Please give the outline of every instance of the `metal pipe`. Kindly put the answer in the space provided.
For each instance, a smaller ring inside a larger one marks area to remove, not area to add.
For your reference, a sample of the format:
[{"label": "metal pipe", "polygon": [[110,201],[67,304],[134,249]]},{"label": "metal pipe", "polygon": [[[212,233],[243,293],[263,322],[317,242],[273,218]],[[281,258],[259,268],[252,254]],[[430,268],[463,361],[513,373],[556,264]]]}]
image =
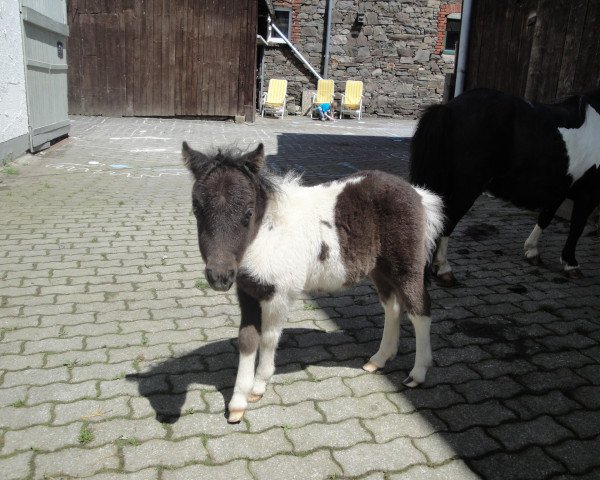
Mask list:
[{"label": "metal pipe", "polygon": [[464,90],[465,79],[467,67],[467,62],[469,43],[471,17],[473,0],[463,0],[463,3],[461,17],[461,29],[459,43],[459,49],[457,63],[457,74],[454,95],[455,97],[461,94]]},{"label": "metal pipe", "polygon": [[322,69],[324,78],[328,78],[328,70],[329,64],[331,32],[332,18],[333,4],[334,0],[327,0],[327,19],[325,29],[325,40],[323,60],[323,65]]},{"label": "metal pipe", "polygon": [[288,39],[278,28],[275,24],[271,22],[270,26],[284,41],[292,50],[293,52],[316,77],[320,80],[322,78],[313,67],[302,55],[296,48]]}]

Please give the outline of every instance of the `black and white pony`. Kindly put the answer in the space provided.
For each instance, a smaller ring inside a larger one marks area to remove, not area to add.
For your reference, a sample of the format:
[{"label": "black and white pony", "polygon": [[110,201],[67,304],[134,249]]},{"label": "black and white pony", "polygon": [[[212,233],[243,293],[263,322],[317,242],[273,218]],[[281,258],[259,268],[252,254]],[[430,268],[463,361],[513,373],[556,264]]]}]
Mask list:
[{"label": "black and white pony", "polygon": [[541,264],[538,248],[538,241],[543,230],[548,226],[561,203],[568,197],[574,201],[569,234],[561,256],[566,275],[577,277],[582,275],[575,254],[576,245],[589,216],[600,200],[600,89],[585,95],[571,97],[561,102],[549,105],[530,102],[511,95],[488,89],[477,89],[462,94],[446,104],[431,106],[421,118],[412,142],[410,173],[411,183],[424,187],[442,196],[444,201],[446,221],[433,263],[440,283],[450,285],[456,282],[447,259],[448,238],[457,224],[484,190],[520,206],[531,209],[541,209],[536,225],[524,246],[526,260],[533,264]]},{"label": "black and white pony", "polygon": [[[424,280],[424,270],[443,224],[441,199],[423,189],[414,188],[401,178],[378,171],[362,171],[343,179],[309,187],[302,186],[296,176],[277,177],[267,171],[262,143],[251,153],[220,152],[209,156],[193,150],[183,142],[183,159],[195,179],[192,192],[193,211],[196,218],[200,251],[206,265],[205,277],[214,290],[226,291],[236,282],[241,318],[239,334],[239,366],[232,399],[229,404],[229,423],[240,422],[248,404],[261,398],[274,371],[275,351],[291,301],[302,292],[332,291],[351,286],[368,276],[373,280],[385,311],[383,336],[379,350],[363,367],[368,371],[376,371],[397,353],[402,309],[406,309],[416,333],[416,353],[414,367],[405,381],[406,386],[413,387],[423,382],[432,360],[430,341],[430,301]],[[260,347],[260,359],[255,373],[255,360]]]}]

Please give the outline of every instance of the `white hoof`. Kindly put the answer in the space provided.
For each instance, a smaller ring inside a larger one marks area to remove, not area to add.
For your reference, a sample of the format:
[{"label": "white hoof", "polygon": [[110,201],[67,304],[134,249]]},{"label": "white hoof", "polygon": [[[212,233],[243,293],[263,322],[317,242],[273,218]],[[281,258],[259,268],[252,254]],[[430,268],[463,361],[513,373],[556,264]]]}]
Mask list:
[{"label": "white hoof", "polygon": [[248,398],[248,402],[253,403],[255,403],[262,399],[263,395],[261,394],[259,394],[251,393]]},{"label": "white hoof", "polygon": [[381,367],[379,366],[371,360],[364,364],[362,368],[366,371],[372,373],[376,372],[378,370],[383,367]]},{"label": "white hoof", "polygon": [[230,410],[228,418],[228,423],[233,424],[240,423],[245,413],[245,410]]},{"label": "white hoof", "polygon": [[409,376],[402,382],[404,385],[410,388],[414,388],[419,386],[420,383],[416,382],[411,376]]}]

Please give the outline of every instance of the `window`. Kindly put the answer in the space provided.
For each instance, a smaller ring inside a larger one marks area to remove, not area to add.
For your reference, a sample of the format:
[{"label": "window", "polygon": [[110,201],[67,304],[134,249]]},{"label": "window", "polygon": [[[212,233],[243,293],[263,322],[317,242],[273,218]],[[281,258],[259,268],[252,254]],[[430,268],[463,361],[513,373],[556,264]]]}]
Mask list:
[{"label": "window", "polygon": [[447,18],[446,28],[443,54],[455,54],[456,45],[459,40],[460,34],[460,29],[461,23],[460,14],[450,14]]},{"label": "window", "polygon": [[[272,19],[272,23],[283,33],[286,38],[290,39],[291,34],[292,20],[292,9],[275,8],[275,18]],[[284,43],[284,41],[280,35],[273,30],[269,40],[276,43]]]}]

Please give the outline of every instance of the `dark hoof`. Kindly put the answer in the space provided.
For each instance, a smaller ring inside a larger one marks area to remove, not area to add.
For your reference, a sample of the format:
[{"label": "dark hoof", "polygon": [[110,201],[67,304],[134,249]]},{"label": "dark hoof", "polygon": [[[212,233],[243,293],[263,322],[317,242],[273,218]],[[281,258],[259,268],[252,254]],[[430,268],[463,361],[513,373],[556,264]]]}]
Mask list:
[{"label": "dark hoof", "polygon": [[457,285],[458,285],[458,283],[453,273],[450,272],[439,275],[436,276],[436,280],[439,285],[443,287],[453,287]]},{"label": "dark hoof", "polygon": [[526,260],[530,265],[535,266],[543,266],[543,262],[540,256],[538,255],[537,255],[533,257],[526,257]]},{"label": "dark hoof", "polygon": [[408,376],[402,383],[406,386],[410,388],[414,388],[418,386],[419,384],[410,376]]},{"label": "dark hoof", "polygon": [[584,274],[582,273],[580,268],[577,268],[573,269],[565,270],[565,274],[568,278],[573,279],[578,279],[585,278]]}]

